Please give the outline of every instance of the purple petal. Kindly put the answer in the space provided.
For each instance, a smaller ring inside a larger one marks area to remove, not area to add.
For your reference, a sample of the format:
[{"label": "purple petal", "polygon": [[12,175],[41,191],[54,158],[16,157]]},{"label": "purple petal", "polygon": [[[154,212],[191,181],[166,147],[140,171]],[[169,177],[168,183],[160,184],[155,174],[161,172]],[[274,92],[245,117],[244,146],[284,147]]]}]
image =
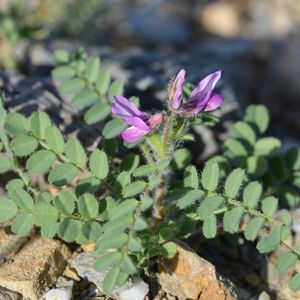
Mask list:
[{"label": "purple petal", "polygon": [[216,109],[221,106],[224,100],[224,99],[221,95],[217,94],[214,94],[210,99],[207,104],[204,110],[205,111],[212,111]]},{"label": "purple petal", "polygon": [[124,121],[128,124],[138,128],[139,129],[143,130],[147,130],[151,129],[149,127],[141,118],[137,117],[122,117]]},{"label": "purple petal", "polygon": [[150,132],[150,128],[149,130],[142,130],[133,126],[128,128],[121,133],[122,138],[126,141],[129,142],[135,142],[141,139],[147,134]]},{"label": "purple petal", "polygon": [[122,118],[130,116],[131,117],[139,117],[143,119],[146,119],[150,116],[145,112],[143,112],[138,109],[134,104],[124,97],[122,96],[114,96],[115,100],[115,102],[112,107],[112,112],[116,115],[122,117]]},{"label": "purple petal", "polygon": [[[198,105],[201,102],[206,102],[205,105],[206,105],[215,86],[221,77],[221,70],[218,71],[210,74],[200,81],[197,86],[191,93],[189,98],[189,102],[197,102]],[[194,103],[194,107],[196,106]]]},{"label": "purple petal", "polygon": [[170,90],[170,106],[174,109],[178,109],[181,105],[183,98],[183,86],[185,81],[185,77],[186,73],[184,69],[181,69],[172,83]]},{"label": "purple petal", "polygon": [[152,129],[159,125],[163,122],[163,114],[161,113],[157,113],[153,115],[147,122],[147,123],[151,129]]}]

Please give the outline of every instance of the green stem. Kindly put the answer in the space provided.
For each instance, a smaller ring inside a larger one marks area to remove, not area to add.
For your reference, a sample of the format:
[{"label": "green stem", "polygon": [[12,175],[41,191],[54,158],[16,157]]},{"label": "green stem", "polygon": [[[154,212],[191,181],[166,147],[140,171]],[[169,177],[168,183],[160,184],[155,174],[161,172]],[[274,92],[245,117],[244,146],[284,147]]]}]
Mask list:
[{"label": "green stem", "polygon": [[152,165],[150,166],[155,166],[155,162],[151,154],[151,153],[145,143],[144,143],[139,146],[148,164]]},{"label": "green stem", "polygon": [[176,114],[173,111],[167,120],[167,121],[163,131],[162,141],[162,145],[163,155],[162,159],[164,159],[168,158],[169,152],[169,146],[170,138],[172,131],[172,129]]}]

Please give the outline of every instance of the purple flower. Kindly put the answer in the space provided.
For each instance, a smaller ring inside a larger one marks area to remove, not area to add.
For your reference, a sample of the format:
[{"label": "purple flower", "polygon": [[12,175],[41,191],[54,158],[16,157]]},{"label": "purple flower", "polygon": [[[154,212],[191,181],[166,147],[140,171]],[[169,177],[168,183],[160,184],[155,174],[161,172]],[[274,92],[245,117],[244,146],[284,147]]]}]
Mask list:
[{"label": "purple flower", "polygon": [[176,110],[182,115],[197,114],[203,112],[211,111],[216,109],[222,104],[224,100],[222,96],[213,92],[215,86],[221,77],[221,70],[210,74],[200,81],[195,89],[192,91],[186,104],[182,104],[183,98],[183,87],[185,79],[185,70],[181,70],[176,77],[172,83],[171,87],[169,91],[169,105],[171,109]]},{"label": "purple flower", "polygon": [[128,142],[135,142],[141,139],[146,135],[151,132],[154,128],[161,124],[163,120],[163,116],[162,113],[158,113],[152,116],[145,112],[140,111],[134,104],[124,97],[120,96],[115,96],[115,102],[112,107],[112,113],[117,116],[121,117],[125,122],[131,126],[122,132],[121,135],[124,140]]}]

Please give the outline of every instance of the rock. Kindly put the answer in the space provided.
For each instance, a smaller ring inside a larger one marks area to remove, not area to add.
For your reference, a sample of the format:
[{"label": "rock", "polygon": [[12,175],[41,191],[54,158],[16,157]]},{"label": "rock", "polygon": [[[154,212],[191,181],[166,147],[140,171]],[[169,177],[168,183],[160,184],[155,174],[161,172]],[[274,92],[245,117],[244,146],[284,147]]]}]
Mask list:
[{"label": "rock", "polygon": [[67,263],[67,259],[70,255],[69,251],[65,245],[57,241],[44,239],[40,237],[34,237],[25,244],[21,250],[13,256],[11,261],[0,266],[0,285],[13,291],[21,293],[25,298],[27,297],[32,300],[38,299],[44,292],[47,287],[55,282],[57,278],[63,271]]},{"label": "rock", "polygon": [[144,300],[145,296],[147,295],[149,291],[149,287],[145,282],[140,279],[137,280],[133,282],[133,286],[127,290],[120,293],[120,300],[133,300],[131,299],[138,300]]},{"label": "rock", "polygon": [[[80,277],[88,279],[90,282],[94,283],[97,287],[103,294],[102,289],[102,283],[104,278],[107,271],[96,271],[93,267],[94,262],[98,259],[99,255],[98,255],[93,252],[84,252],[79,254],[70,260],[71,267],[75,269]],[[128,280],[126,284],[119,288],[116,288],[110,296],[111,298],[116,299],[120,299],[120,294],[126,291],[133,286],[131,280]]]},{"label": "rock", "polygon": [[271,298],[267,292],[264,291],[260,293],[258,297],[258,300],[271,300]]},{"label": "rock", "polygon": [[42,298],[42,300],[70,300],[72,296],[72,287],[66,287],[64,288],[60,288],[52,289],[45,294]]},{"label": "rock", "polygon": [[211,33],[219,35],[225,37],[233,37],[239,34],[240,28],[240,23],[238,11],[236,10],[234,6],[228,3],[220,2],[215,2],[208,5],[201,11],[201,22],[205,29]]},{"label": "rock", "polygon": [[22,300],[22,298],[23,298],[21,294],[11,291],[0,286],[0,300]]},{"label": "rock", "polygon": [[0,230],[0,265],[10,260],[13,255],[27,242],[28,238],[29,237],[22,237],[7,233],[7,231],[9,231],[4,228]]},{"label": "rock", "polygon": [[236,300],[237,298],[233,292],[231,287],[226,286],[217,273],[215,267],[208,261],[200,257],[186,246],[180,243],[177,248],[178,252],[174,258],[170,260],[164,259],[158,264],[159,272],[159,282],[164,290],[169,294],[175,296],[180,300],[191,299],[212,300]]},{"label": "rock", "polygon": [[44,295],[41,300],[70,300],[72,296],[72,290],[74,282],[71,280],[69,281],[67,281],[59,287],[50,290],[46,293]]}]

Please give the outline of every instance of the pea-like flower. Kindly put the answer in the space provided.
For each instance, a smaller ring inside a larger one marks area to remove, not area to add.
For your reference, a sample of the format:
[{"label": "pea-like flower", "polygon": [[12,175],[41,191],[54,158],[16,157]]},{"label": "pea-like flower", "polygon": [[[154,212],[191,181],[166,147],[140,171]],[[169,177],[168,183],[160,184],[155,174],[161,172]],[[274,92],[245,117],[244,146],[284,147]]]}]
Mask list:
[{"label": "pea-like flower", "polygon": [[117,116],[121,117],[125,122],[131,126],[122,132],[121,135],[124,140],[128,142],[135,142],[141,139],[146,135],[150,133],[154,128],[160,125],[163,121],[163,113],[157,113],[152,116],[145,112],[139,110],[134,104],[124,97],[120,96],[115,96],[115,101],[112,107],[112,113]]},{"label": "pea-like flower", "polygon": [[197,113],[212,111],[216,109],[222,104],[224,100],[222,96],[218,94],[213,92],[215,86],[221,77],[221,70],[215,72],[210,74],[200,81],[196,87],[191,93],[188,99],[188,102],[184,104],[183,101],[183,87],[184,85],[186,72],[182,68],[173,81],[170,87],[169,92],[169,109],[177,111],[180,115],[199,114]]}]

